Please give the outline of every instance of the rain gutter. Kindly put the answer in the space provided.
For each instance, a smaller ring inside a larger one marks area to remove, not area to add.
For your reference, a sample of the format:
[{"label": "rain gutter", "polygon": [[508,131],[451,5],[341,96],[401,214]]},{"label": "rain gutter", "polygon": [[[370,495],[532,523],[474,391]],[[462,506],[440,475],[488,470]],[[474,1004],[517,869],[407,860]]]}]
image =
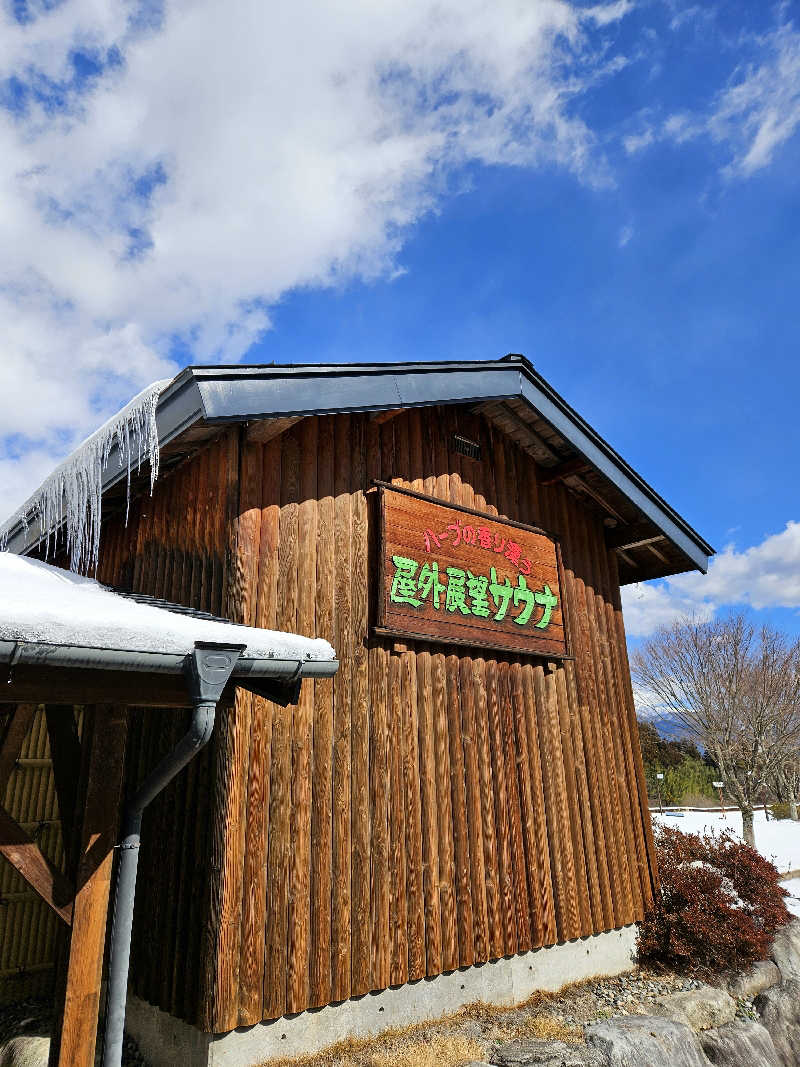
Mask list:
[{"label": "rain gutter", "polygon": [[[162,653],[46,643],[36,641],[0,639],[0,663],[27,665],[51,666],[167,674],[182,674],[188,656],[193,653]],[[271,679],[285,681],[307,678],[333,677],[338,668],[338,660],[287,659],[272,657],[256,657],[241,655],[234,668],[230,679],[245,688],[255,687],[259,681]]]}]

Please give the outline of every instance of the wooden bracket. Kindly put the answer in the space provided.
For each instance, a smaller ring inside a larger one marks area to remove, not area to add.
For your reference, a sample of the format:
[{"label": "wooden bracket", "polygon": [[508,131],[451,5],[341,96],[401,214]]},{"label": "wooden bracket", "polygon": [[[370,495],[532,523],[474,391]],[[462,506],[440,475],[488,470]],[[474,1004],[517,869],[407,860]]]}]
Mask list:
[{"label": "wooden bracket", "polygon": [[543,476],[540,480],[540,485],[545,486],[549,486],[561,481],[565,478],[584,473],[592,468],[590,464],[585,458],[579,456],[565,461],[553,467],[547,468],[543,471]]},{"label": "wooden bracket", "polygon": [[39,846],[4,808],[0,807],[0,853],[45,902],[67,925],[71,925],[73,906],[72,901],[74,890],[69,880],[42,852]]},{"label": "wooden bracket", "polygon": [[267,418],[251,422],[247,429],[247,442],[253,444],[257,443],[264,444],[281,435],[301,420],[304,416],[295,416],[297,417]]}]

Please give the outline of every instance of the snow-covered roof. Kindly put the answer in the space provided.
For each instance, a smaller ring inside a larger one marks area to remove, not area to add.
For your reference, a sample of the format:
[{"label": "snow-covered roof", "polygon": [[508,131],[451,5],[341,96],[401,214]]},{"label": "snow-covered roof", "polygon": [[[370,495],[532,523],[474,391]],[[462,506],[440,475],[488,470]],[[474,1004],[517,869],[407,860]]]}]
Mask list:
[{"label": "snow-covered roof", "polygon": [[33,559],[0,551],[0,641],[8,641],[150,653],[187,654],[194,648],[196,642],[214,642],[247,646],[241,657],[316,662],[332,661],[336,658],[332,646],[324,640],[204,619],[138,603],[113,592],[95,581]]}]

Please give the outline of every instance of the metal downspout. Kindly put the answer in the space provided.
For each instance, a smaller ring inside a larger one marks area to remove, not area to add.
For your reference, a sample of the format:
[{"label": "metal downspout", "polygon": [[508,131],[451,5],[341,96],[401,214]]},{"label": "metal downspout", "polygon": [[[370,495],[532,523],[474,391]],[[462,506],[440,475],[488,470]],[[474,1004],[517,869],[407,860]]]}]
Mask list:
[{"label": "metal downspout", "polygon": [[245,646],[197,643],[193,653],[184,661],[187,683],[194,710],[190,728],[173,750],[159,762],[127,804],[123,815],[115,891],[109,962],[106,1017],[102,1063],[103,1067],[121,1067],[129,962],[142,818],[145,808],[209,741],[213,730],[217,703]]}]

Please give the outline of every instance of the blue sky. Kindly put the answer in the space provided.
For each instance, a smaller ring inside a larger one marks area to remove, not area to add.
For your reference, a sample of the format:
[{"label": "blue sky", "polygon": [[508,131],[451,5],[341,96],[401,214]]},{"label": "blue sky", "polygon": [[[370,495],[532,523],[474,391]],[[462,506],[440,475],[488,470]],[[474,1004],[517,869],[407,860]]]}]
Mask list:
[{"label": "blue sky", "polygon": [[720,551],[710,573],[628,591],[628,630],[641,636],[684,609],[706,612],[750,604],[758,615],[800,634],[800,530],[798,508],[798,274],[800,138],[800,11],[796,5],[628,0],[588,5],[549,0],[359,2],[280,5],[249,0],[144,3],[19,2],[0,15],[0,304],[5,336],[0,373],[0,509],[8,514],[76,442],[150,380],[171,375],[185,362],[481,359],[519,351]]}]

